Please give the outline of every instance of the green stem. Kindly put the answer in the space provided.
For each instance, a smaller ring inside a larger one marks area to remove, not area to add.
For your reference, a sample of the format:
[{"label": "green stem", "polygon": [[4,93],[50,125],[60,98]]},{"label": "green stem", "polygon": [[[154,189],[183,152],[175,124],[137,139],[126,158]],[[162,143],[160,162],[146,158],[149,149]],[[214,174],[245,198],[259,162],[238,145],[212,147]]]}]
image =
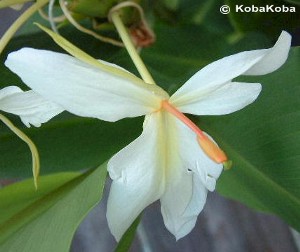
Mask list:
[{"label": "green stem", "polygon": [[0,55],[4,49],[13,36],[22,25],[37,11],[46,4],[49,0],[40,0],[38,1],[27,9],[10,27],[3,36],[0,41]]},{"label": "green stem", "polygon": [[117,30],[128,52],[136,67],[142,78],[146,83],[151,84],[155,84],[155,82],[152,77],[141,58],[136,49],[122,21],[118,12],[114,11],[111,15],[111,19]]},{"label": "green stem", "polygon": [[29,137],[19,129],[7,118],[4,115],[0,114],[0,120],[13,132],[22,140],[27,144],[30,149],[32,156],[32,170],[34,179],[34,183],[36,190],[37,188],[37,182],[39,174],[40,168],[40,164],[38,151],[35,145]]}]

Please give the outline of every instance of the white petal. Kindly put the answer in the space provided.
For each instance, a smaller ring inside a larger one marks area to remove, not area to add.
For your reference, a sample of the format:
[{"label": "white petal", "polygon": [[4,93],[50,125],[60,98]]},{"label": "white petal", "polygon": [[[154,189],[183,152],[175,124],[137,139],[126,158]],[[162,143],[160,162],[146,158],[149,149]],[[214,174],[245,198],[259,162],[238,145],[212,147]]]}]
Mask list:
[{"label": "white petal", "polygon": [[180,111],[184,113],[188,113],[198,115],[219,115],[228,114],[239,110],[250,104],[256,100],[261,91],[261,85],[257,83],[246,83],[230,82],[223,85],[217,89],[198,96],[194,94],[190,94],[190,97],[186,96],[185,99],[180,99],[174,104]]},{"label": "white petal", "polygon": [[[192,169],[194,172],[198,174],[202,182],[209,191],[214,191],[216,186],[216,182],[220,175],[223,170],[223,166],[222,164],[218,164],[214,162],[201,150],[199,154],[197,161],[196,159],[196,164]],[[212,138],[211,136],[204,132],[208,138],[216,144],[217,144]]]},{"label": "white petal", "polygon": [[[205,187],[201,182],[197,174],[193,174],[192,181],[182,178],[182,183],[178,183],[173,187],[169,186],[167,191],[161,199],[162,211],[164,222],[168,230],[175,236],[177,240],[183,237],[189,233],[194,227],[197,220],[198,215],[202,210],[206,201],[207,191]],[[190,183],[192,186],[192,190],[187,192],[186,183]]]},{"label": "white petal", "polygon": [[276,70],[286,61],[290,47],[291,37],[287,32],[282,32],[282,33],[274,47],[266,49],[247,51],[235,54],[221,59],[210,64],[199,71],[194,75],[180,88],[175,92],[171,99],[174,105],[180,100],[184,100],[187,105],[189,102],[188,97],[192,95],[203,96],[203,94],[212,92],[241,74],[256,75],[266,74]]},{"label": "white petal", "polygon": [[[215,183],[218,178],[222,172],[223,168],[222,164],[218,164],[213,161],[203,152],[196,139],[196,134],[192,131],[184,124],[181,121],[177,120],[177,124],[179,129],[180,145],[180,155],[185,163],[185,167],[187,167],[195,173],[198,174],[201,179],[203,185],[210,191],[214,191],[215,187]],[[214,142],[215,142],[206,132],[205,134]]]},{"label": "white petal", "polygon": [[165,194],[161,198],[161,210],[165,225],[170,232],[175,236],[177,240],[188,234],[194,227],[197,219],[198,214],[201,212],[206,201],[207,190],[200,180],[199,176],[194,173],[187,174],[182,171],[181,179],[175,182],[176,181],[169,180],[167,186]]},{"label": "white petal", "polygon": [[276,43],[272,48],[268,50],[266,55],[260,61],[245,72],[242,74],[247,75],[262,75],[270,73],[276,70],[282,66],[285,62],[287,59],[289,51],[291,44],[291,36],[288,32],[283,31],[282,32]]},{"label": "white petal", "polygon": [[47,99],[60,105],[66,110],[80,116],[99,118],[108,121],[115,121],[125,117],[134,117],[150,113],[156,110],[160,107],[161,95],[167,97],[166,93],[156,86],[147,84],[142,81],[137,81],[138,78],[128,79],[100,69],[90,65],[70,56],[64,54],[47,51],[24,48],[16,52],[10,53],[5,64],[14,72],[20,76],[24,83]]},{"label": "white petal", "polygon": [[141,136],[124,148],[111,159],[108,164],[108,170],[110,175],[113,180],[108,200],[107,211],[107,218],[110,230],[118,241],[143,209],[153,202],[159,199],[164,189],[164,172],[163,168],[164,158],[161,153],[162,149],[159,143],[160,139],[160,132],[161,122],[160,113],[156,113],[148,117],[145,127]]},{"label": "white petal", "polygon": [[33,90],[24,92],[19,88],[15,86],[11,86],[0,90],[0,110],[20,116],[23,123],[29,128],[31,124],[37,127],[39,127],[42,123],[46,122],[63,111],[61,107],[53,103],[46,100],[38,94],[32,91]]},{"label": "white petal", "polygon": [[23,92],[19,87],[15,86],[8,86],[0,90],[0,102],[2,98],[9,96],[13,94]]},{"label": "white petal", "polygon": [[215,163],[204,154],[197,142],[195,134],[185,125],[167,112],[165,115],[166,130],[165,134],[168,138],[167,153],[167,166],[166,188],[165,192],[161,198],[161,205],[164,222],[169,231],[175,235],[177,240],[189,233],[195,225],[198,215],[202,210],[206,200],[207,190],[214,190],[216,181],[222,170],[222,165]]}]

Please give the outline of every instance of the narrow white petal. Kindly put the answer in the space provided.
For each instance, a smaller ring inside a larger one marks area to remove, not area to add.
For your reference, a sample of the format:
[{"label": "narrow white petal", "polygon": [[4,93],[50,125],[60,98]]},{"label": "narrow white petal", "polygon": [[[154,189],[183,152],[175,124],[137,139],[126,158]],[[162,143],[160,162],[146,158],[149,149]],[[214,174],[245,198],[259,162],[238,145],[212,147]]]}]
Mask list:
[{"label": "narrow white petal", "polygon": [[118,241],[136,218],[142,211],[146,207],[153,202],[160,198],[164,189],[164,158],[161,153],[162,149],[159,143],[161,138],[160,132],[161,122],[160,113],[155,113],[147,118],[143,132],[138,138],[112,157],[108,164],[108,170],[110,175],[113,180],[110,191],[107,207],[107,218],[109,227],[116,240]]},{"label": "narrow white petal", "polygon": [[177,101],[174,105],[182,112],[187,113],[198,115],[219,115],[228,114],[239,110],[250,104],[256,100],[261,91],[261,85],[257,83],[246,83],[230,82],[223,85],[217,89],[213,91],[198,96],[192,93],[188,96],[185,96],[185,99],[181,99]]},{"label": "narrow white petal", "polygon": [[274,47],[266,49],[247,51],[239,53],[223,58],[208,65],[199,71],[194,75],[180,88],[175,92],[171,99],[174,105],[183,100],[184,100],[186,104],[190,103],[187,98],[192,95],[196,95],[200,97],[204,94],[212,92],[221,86],[229,82],[236,77],[240,75],[260,75],[269,73],[277,69],[286,61],[290,47],[291,41],[291,36],[286,32],[282,32],[282,33]]},{"label": "narrow white petal", "polygon": [[29,128],[31,124],[37,127],[39,127],[42,123],[46,122],[63,111],[63,110],[60,106],[48,101],[38,94],[31,90],[24,92],[19,88],[15,86],[10,86],[0,90],[0,110],[20,116],[23,123]]},{"label": "narrow white petal", "polygon": [[80,116],[99,118],[108,121],[115,121],[125,117],[134,117],[150,113],[156,110],[160,107],[161,95],[166,95],[166,93],[156,86],[147,84],[142,81],[127,79],[109,72],[104,71],[70,56],[64,54],[41,50],[37,50],[29,48],[24,48],[16,52],[10,53],[5,63],[12,71],[19,75],[26,85],[47,99],[60,105],[66,110]]},{"label": "narrow white petal", "polygon": [[289,51],[291,44],[291,36],[288,32],[283,31],[282,32],[276,43],[273,47],[267,51],[267,53],[260,61],[245,72],[242,74],[247,75],[262,75],[270,73],[276,70],[282,66],[285,62],[287,59]]},{"label": "narrow white petal", "polygon": [[204,154],[197,142],[195,134],[185,125],[167,112],[164,120],[166,124],[165,134],[168,140],[166,148],[167,149],[166,174],[166,187],[165,192],[161,198],[161,206],[164,222],[169,231],[175,235],[177,240],[189,233],[195,225],[198,215],[202,210],[206,200],[207,190],[214,190],[216,181],[222,170],[222,165],[214,163]]}]

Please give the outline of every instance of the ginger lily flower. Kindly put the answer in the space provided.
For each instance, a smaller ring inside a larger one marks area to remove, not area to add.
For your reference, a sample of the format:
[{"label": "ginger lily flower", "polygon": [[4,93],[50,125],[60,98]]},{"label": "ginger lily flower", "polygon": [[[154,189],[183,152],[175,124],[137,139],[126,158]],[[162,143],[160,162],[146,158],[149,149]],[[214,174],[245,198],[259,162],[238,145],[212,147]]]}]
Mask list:
[{"label": "ginger lily flower", "polygon": [[170,97],[167,93],[157,86],[148,84],[117,66],[104,62],[89,64],[64,54],[27,48],[9,54],[6,64],[12,71],[19,75],[28,86],[48,100],[58,104],[66,110],[80,116],[97,118],[108,121],[114,121],[127,117],[146,115],[142,135],[112,157],[108,163],[108,171],[113,180],[108,201],[107,212],[108,224],[115,238],[119,240],[138,215],[150,204],[159,199],[164,222],[168,230],[178,239],[189,233],[194,226],[198,215],[202,210],[206,200],[207,192],[215,190],[216,182],[222,171],[222,164],[228,161],[224,152],[219,149],[210,136],[203,132],[181,113],[200,115],[222,115],[231,113],[241,109],[253,102],[258,96],[261,90],[261,85],[257,83],[245,83],[235,82],[231,80],[240,75],[262,75],[277,70],[286,60],[290,46],[291,36],[283,31],[273,48],[242,52],[219,60],[201,69]]}]

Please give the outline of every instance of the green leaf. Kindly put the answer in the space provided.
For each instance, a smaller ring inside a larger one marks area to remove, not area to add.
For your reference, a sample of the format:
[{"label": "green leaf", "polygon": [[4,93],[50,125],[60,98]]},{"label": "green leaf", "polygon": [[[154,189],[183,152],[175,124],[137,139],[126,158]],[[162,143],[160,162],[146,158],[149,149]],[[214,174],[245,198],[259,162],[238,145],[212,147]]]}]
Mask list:
[{"label": "green leaf", "polygon": [[[229,5],[231,10],[229,15],[233,24],[238,31],[242,32],[257,31],[261,31],[267,34],[272,38],[276,37],[282,30],[286,30],[291,32],[298,28],[300,24],[300,9],[299,5],[296,5],[291,2],[289,3],[285,1],[281,0],[247,0],[242,2],[238,0],[226,0],[225,2]],[[269,8],[273,10],[258,11],[258,9],[252,11],[252,6],[265,8],[268,6],[274,6]],[[244,11],[244,7],[250,7],[250,11]],[[241,12],[236,6],[243,6]],[[275,11],[275,7],[280,8],[282,11]],[[282,10],[284,5],[286,10]]]},{"label": "green leaf", "polygon": [[239,40],[234,42],[223,36],[208,31],[202,27],[194,25],[182,26],[175,28],[158,22],[155,29],[158,33],[157,42],[153,46],[142,51],[142,57],[150,71],[154,76],[158,84],[171,94],[181,85],[197,71],[206,65],[220,58],[245,50],[249,50],[268,47],[272,47],[272,43],[262,33],[252,33]]},{"label": "green leaf", "polygon": [[[69,174],[57,174],[41,178],[41,191],[35,192],[32,188],[29,181],[22,182],[6,187],[0,191],[0,209],[5,215],[1,214],[0,235],[0,251],[47,252],[55,251],[62,252],[68,251],[74,232],[81,221],[90,210],[98,203],[101,198],[106,176],[106,163],[96,169],[85,173],[81,175]],[[57,178],[59,182],[56,184]]]},{"label": "green leaf", "polygon": [[300,0],[285,0],[286,2],[297,5],[300,5]]},{"label": "green leaf", "polygon": [[[41,165],[41,173],[44,174],[60,171],[69,171],[80,170],[84,168],[93,168],[108,159],[115,153],[139,135],[142,129],[142,118],[122,120],[116,123],[111,123],[93,119],[82,118],[71,116],[65,113],[40,128],[22,129],[35,143],[40,153]],[[19,139],[3,125],[0,125],[0,150],[1,154],[0,167],[0,177],[16,177],[31,176],[31,155],[27,145]]]},{"label": "green leaf", "polygon": [[218,184],[218,191],[225,196],[238,200],[253,208],[278,215],[300,232],[300,171],[299,167],[300,159],[300,88],[299,84],[300,74],[299,68],[300,64],[300,48],[293,48],[291,52],[288,61],[280,70],[266,76],[238,78],[238,81],[259,82],[263,84],[263,90],[257,101],[245,109],[230,115],[214,117],[205,117],[198,119],[198,125],[206,130],[218,143],[225,151],[233,162],[233,168],[222,174]]},{"label": "green leaf", "polygon": [[201,27],[207,29],[208,31],[213,33],[226,35],[227,34],[233,32],[233,28],[228,17],[220,13],[220,8],[223,4],[218,0],[206,0],[198,1],[191,0],[187,1],[182,1],[182,5],[181,7],[179,20],[185,21],[189,19],[192,24],[201,25]]},{"label": "green leaf", "polygon": [[[220,13],[220,6],[222,5],[219,0],[204,0],[200,1],[190,0],[178,0],[174,1],[167,0],[163,1],[157,1],[153,4],[151,2],[151,10],[154,9],[156,15],[161,19],[165,20],[169,23],[178,26],[183,24],[188,25],[196,25],[200,26],[205,29],[210,33],[221,34],[225,35],[231,32],[233,32],[233,28],[227,16]],[[171,29],[177,28],[175,26]]]},{"label": "green leaf", "polygon": [[33,202],[43,197],[51,191],[56,189],[73,179],[79,176],[81,174],[77,172],[69,172],[65,173],[59,173],[51,175],[45,176],[41,176],[39,179],[40,184],[37,191],[35,189],[31,178],[18,183],[14,183],[13,185],[4,187],[0,191],[0,206],[2,210],[0,212],[0,223],[4,222],[28,206]]}]

